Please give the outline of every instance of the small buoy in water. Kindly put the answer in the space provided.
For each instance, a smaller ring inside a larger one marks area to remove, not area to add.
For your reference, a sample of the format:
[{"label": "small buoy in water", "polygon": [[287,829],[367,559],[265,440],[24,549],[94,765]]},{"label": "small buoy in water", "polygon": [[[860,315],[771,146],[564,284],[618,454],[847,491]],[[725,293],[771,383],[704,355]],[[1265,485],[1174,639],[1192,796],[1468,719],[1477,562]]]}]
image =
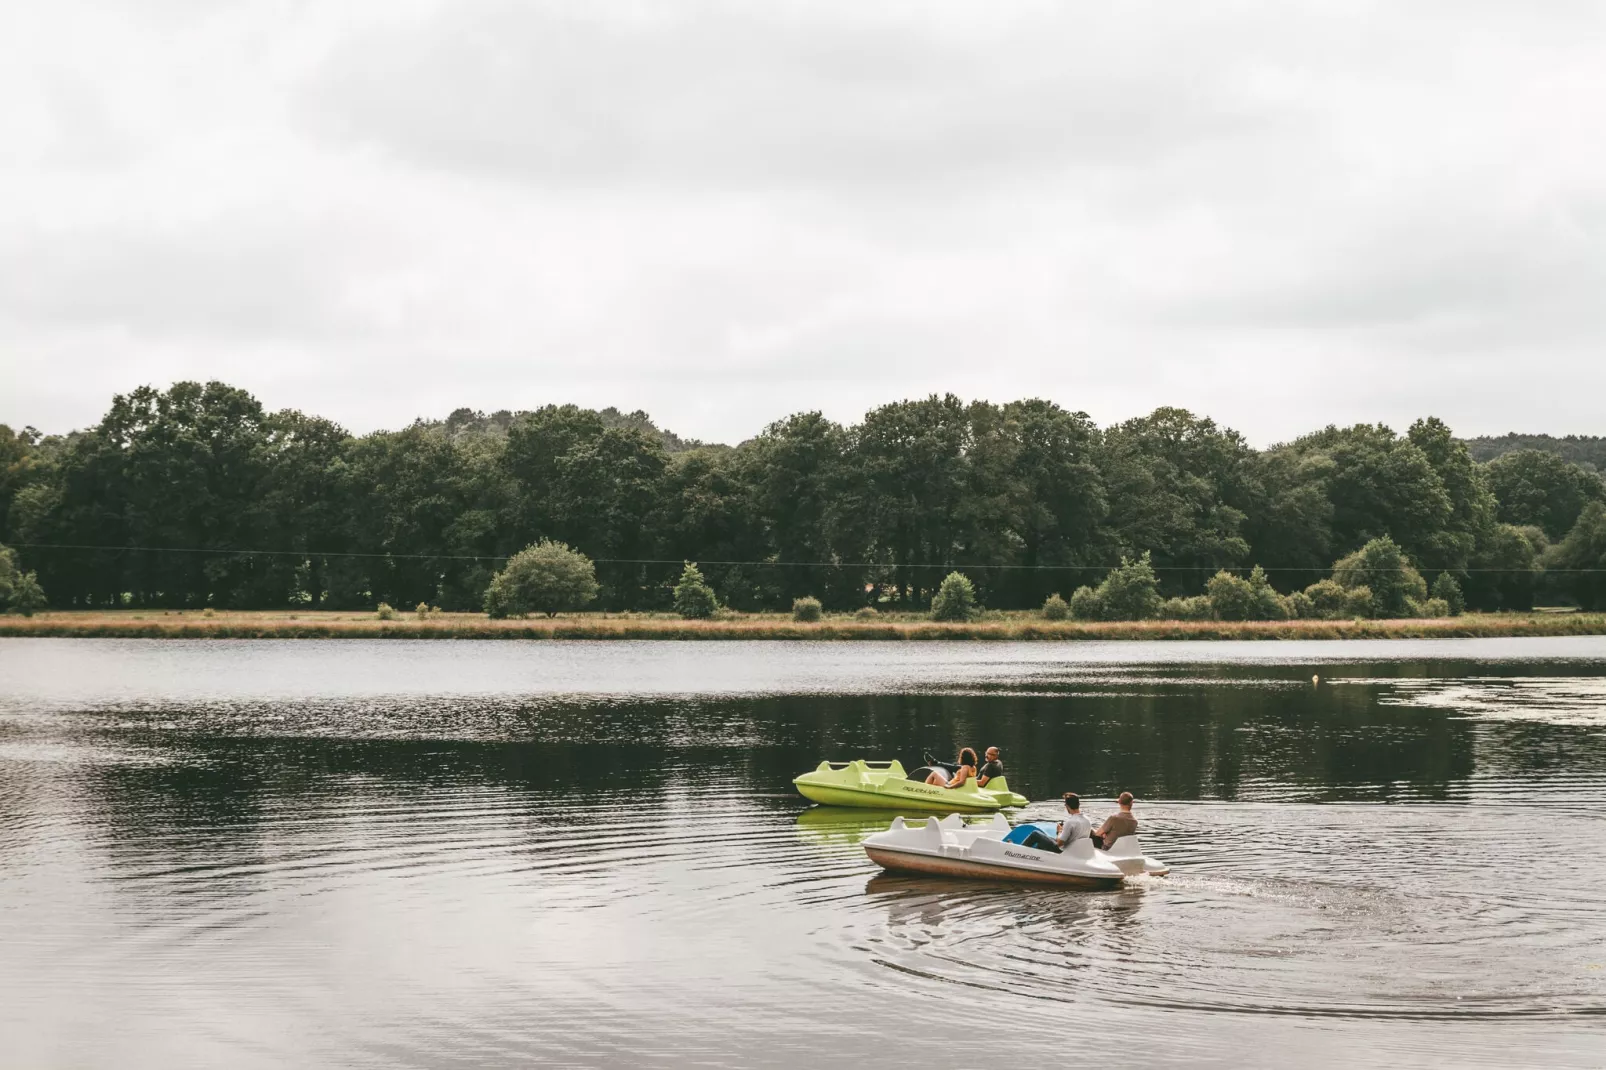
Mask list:
[{"label": "small buoy in water", "polygon": [[1319,685],[1319,675],[1313,674],[1312,679],[1313,685]]}]

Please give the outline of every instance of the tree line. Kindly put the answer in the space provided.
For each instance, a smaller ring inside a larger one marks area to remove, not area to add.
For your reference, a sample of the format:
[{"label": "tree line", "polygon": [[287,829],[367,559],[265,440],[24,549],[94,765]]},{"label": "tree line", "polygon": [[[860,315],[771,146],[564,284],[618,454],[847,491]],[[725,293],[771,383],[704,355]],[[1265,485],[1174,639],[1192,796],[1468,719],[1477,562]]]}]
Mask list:
[{"label": "tree line", "polygon": [[999,404],[935,396],[883,405],[846,427],[813,412],[790,415],[734,448],[679,439],[641,414],[560,405],[487,415],[462,408],[444,419],[359,436],[301,411],[269,412],[246,391],[221,383],[186,382],[119,395],[96,426],[61,436],[0,426],[0,535],[56,607],[371,608],[380,602],[479,611],[493,576],[513,553],[545,539],[568,544],[594,560],[599,609],[669,609],[685,562],[696,562],[721,604],[744,610],[782,609],[811,596],[837,612],[867,605],[927,608],[946,575],[963,570],[989,608],[1040,607],[1051,594],[1100,589],[1120,562],[1146,559],[1161,599],[1198,597],[1221,571],[1286,597],[1332,577],[1333,563],[1386,536],[1429,586],[1448,574],[1471,609],[1530,609],[1536,598],[1606,608],[1606,558],[1606,483],[1596,469],[1543,449],[1515,448],[1481,464],[1441,420],[1427,416],[1401,434],[1381,425],[1331,426],[1261,451],[1216,422],[1173,407],[1100,429],[1087,415],[1038,398]]}]

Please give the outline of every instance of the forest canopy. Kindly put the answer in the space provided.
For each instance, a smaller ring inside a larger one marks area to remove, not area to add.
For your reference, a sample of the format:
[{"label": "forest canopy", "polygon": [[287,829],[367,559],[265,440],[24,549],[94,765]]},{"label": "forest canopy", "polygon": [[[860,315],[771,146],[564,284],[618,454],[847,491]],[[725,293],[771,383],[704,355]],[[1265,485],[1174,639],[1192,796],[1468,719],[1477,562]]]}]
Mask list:
[{"label": "forest canopy", "polygon": [[1261,451],[1210,419],[1171,407],[1101,429],[1087,415],[1038,398],[999,404],[936,396],[887,404],[844,426],[814,411],[785,417],[736,447],[703,444],[658,428],[647,414],[551,405],[529,412],[454,411],[445,419],[356,437],[331,421],[296,411],[267,412],[249,392],[218,382],[119,394],[96,426],[57,437],[0,425],[0,535],[58,608],[118,606],[370,608],[378,602],[479,610],[491,578],[516,551],[544,540],[566,544],[594,560],[597,609],[668,609],[687,562],[695,562],[721,606],[781,610],[812,596],[834,611],[880,603],[925,608],[947,575],[961,569],[988,608],[1038,608],[1050,594],[1101,585],[1123,560],[1149,562],[1163,598],[1196,598],[1222,570],[1292,593],[1326,578],[1333,563],[1386,536],[1429,585],[1448,575],[1470,609],[1530,608],[1536,598],[1592,603],[1603,596],[1594,572],[1606,483],[1593,464],[1595,440],[1518,436],[1484,462],[1440,420],[1425,416],[1402,434],[1382,425],[1330,426]]}]

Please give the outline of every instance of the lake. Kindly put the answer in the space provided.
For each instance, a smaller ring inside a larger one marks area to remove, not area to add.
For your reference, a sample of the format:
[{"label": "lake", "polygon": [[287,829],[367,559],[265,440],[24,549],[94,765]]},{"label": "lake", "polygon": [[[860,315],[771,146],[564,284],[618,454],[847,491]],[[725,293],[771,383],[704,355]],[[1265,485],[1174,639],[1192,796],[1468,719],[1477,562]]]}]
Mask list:
[{"label": "lake", "polygon": [[[883,1065],[1606,1066],[1606,638],[1258,643],[808,643],[0,640],[0,1066],[15,1067],[805,1066],[866,1057]],[[1174,872],[1103,893],[881,876],[857,843],[887,817],[809,807],[789,781],[824,758],[950,756],[959,745],[1002,747],[1012,787],[1039,801],[1016,817],[1052,817],[1068,789],[1099,819],[1120,790],[1134,791],[1146,849]]]}]

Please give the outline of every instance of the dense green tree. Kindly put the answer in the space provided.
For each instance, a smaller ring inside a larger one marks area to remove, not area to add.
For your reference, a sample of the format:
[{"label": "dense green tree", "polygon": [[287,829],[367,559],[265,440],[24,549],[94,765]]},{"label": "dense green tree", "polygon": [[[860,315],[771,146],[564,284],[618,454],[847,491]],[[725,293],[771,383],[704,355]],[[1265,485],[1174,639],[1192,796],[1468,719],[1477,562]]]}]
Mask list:
[{"label": "dense green tree", "polygon": [[669,460],[657,436],[637,426],[607,426],[598,413],[566,404],[516,416],[508,428],[502,466],[512,481],[511,534],[520,544],[544,537],[564,540],[604,564],[598,571],[605,603],[612,606],[636,605],[670,574],[643,563],[655,556],[656,543],[651,523]]},{"label": "dense green tree", "polygon": [[686,562],[674,590],[674,605],[677,612],[685,619],[705,619],[713,616],[719,609],[716,594],[706,581],[695,563]]},{"label": "dense green tree", "polygon": [[37,446],[41,436],[32,428],[25,428],[20,433],[5,424],[0,424],[0,539],[14,538],[10,516],[11,505],[18,493],[31,483],[38,472],[41,462]]},{"label": "dense green tree", "polygon": [[1364,586],[1370,588],[1372,616],[1389,618],[1413,615],[1417,605],[1428,597],[1427,585],[1408,557],[1392,538],[1384,536],[1368,541],[1364,546],[1336,562],[1333,567],[1333,580],[1345,588],[1354,589]]},{"label": "dense green tree", "polygon": [[1245,531],[1255,559],[1276,570],[1280,581],[1295,586],[1312,581],[1327,570],[1334,556],[1333,531],[1334,506],[1329,494],[1328,486],[1338,466],[1327,452],[1279,445],[1259,456],[1256,463],[1256,500],[1248,512]]},{"label": "dense green tree", "polygon": [[1460,615],[1464,610],[1466,605],[1463,589],[1454,576],[1447,572],[1441,572],[1434,582],[1431,589],[1432,598],[1445,602],[1447,615]]},{"label": "dense green tree", "polygon": [[1568,593],[1585,609],[1606,610],[1606,506],[1599,502],[1590,502],[1581,512],[1573,527],[1562,540],[1551,549],[1548,556],[1550,566],[1558,571],[1558,578]]},{"label": "dense green tree", "polygon": [[849,438],[843,428],[813,411],[773,423],[757,438],[739,448],[735,458],[748,491],[747,502],[769,551],[780,564],[770,570],[769,583],[777,587],[782,601],[819,591],[828,605],[843,609],[862,604],[866,569],[837,562],[860,562],[868,555],[872,529],[865,521],[865,487],[852,475],[847,458]]},{"label": "dense green tree", "polygon": [[1328,544],[1335,548],[1361,545],[1380,536],[1390,536],[1401,548],[1412,553],[1439,549],[1439,534],[1449,526],[1456,509],[1441,477],[1428,455],[1414,441],[1399,436],[1383,425],[1361,425],[1345,428],[1330,427],[1297,440],[1289,447],[1325,470],[1319,479],[1333,510]]},{"label": "dense green tree", "polygon": [[19,568],[15,551],[0,544],[0,611],[13,611],[29,617],[46,605],[46,599],[35,572],[24,571]]},{"label": "dense green tree", "polygon": [[1049,401],[1030,399],[1004,405],[996,438],[1003,463],[999,475],[984,471],[982,479],[998,479],[1005,498],[995,507],[995,515],[1005,518],[1007,525],[992,532],[997,544],[993,561],[1010,561],[1027,567],[1005,572],[1012,602],[1031,606],[1060,584],[1072,581],[1089,567],[1101,565],[1116,553],[1115,543],[1103,534],[1109,507],[1100,465],[1101,447],[1099,431],[1085,412],[1069,412]]},{"label": "dense green tree", "polygon": [[1541,528],[1550,540],[1559,540],[1571,529],[1586,504],[1591,501],[1606,501],[1606,482],[1595,472],[1567,462],[1552,453],[1528,449],[1503,454],[1485,466],[1487,480],[1498,502],[1498,518],[1502,522],[1519,526],[1533,525]]},{"label": "dense green tree", "polygon": [[671,458],[663,474],[651,525],[662,547],[654,556],[686,560],[700,555],[712,563],[704,565],[705,575],[723,603],[745,611],[784,603],[785,584],[781,570],[760,564],[772,555],[762,522],[752,502],[753,489],[746,479],[742,458],[734,451],[701,447],[680,452]]},{"label": "dense green tree", "polygon": [[1160,408],[1147,417],[1127,421],[1106,433],[1103,467],[1110,509],[1108,523],[1124,555],[1150,554],[1169,591],[1194,591],[1216,570],[1243,562],[1250,548],[1242,532],[1246,515],[1241,508],[1253,497],[1252,451],[1238,434],[1179,408]]},{"label": "dense green tree", "polygon": [[1082,619],[1131,620],[1151,619],[1157,615],[1162,601],[1159,583],[1149,557],[1146,552],[1136,559],[1123,558],[1120,566],[1110,571],[1097,588],[1081,587],[1074,593],[1070,605],[1072,615]]},{"label": "dense green tree", "polygon": [[1606,475],[1606,436],[1569,435],[1565,436],[1510,434],[1504,436],[1475,438],[1466,441],[1474,461],[1487,463],[1516,450],[1537,450],[1553,454],[1565,461]]},{"label": "dense green tree", "polygon": [[[1550,541],[1575,529],[1589,502],[1606,500],[1597,474],[1519,450],[1483,467],[1438,419],[1419,419],[1403,437],[1382,426],[1333,427],[1258,453],[1233,432],[1180,409],[1164,409],[1101,431],[1085,415],[1036,398],[999,405],[936,396],[884,405],[847,428],[810,412],[779,421],[735,448],[704,445],[657,427],[646,414],[555,405],[524,413],[455,410],[445,419],[360,436],[300,411],[269,413],[247,393],[217,382],[121,394],[96,426],[58,437],[0,427],[0,528],[58,605],[269,606],[482,605],[497,560],[540,540],[562,541],[594,559],[601,606],[662,609],[672,603],[677,561],[702,560],[715,601],[743,609],[781,609],[809,595],[841,611],[888,599],[909,606],[929,604],[948,572],[966,572],[981,602],[1014,609],[1042,605],[1050,591],[1074,591],[1067,608],[1077,615],[1152,615],[1163,594],[1199,598],[1210,576],[1260,561],[1257,600],[1313,583],[1336,553],[1386,537],[1411,561],[1461,587],[1472,609],[1531,606]],[[1308,594],[1309,612],[1354,614],[1362,585],[1387,613],[1403,608],[1388,582],[1377,592],[1357,574],[1338,601]],[[1558,598],[1575,596],[1559,570],[1542,588]]]},{"label": "dense green tree", "polygon": [[1454,439],[1448,426],[1433,416],[1413,422],[1407,437],[1428,460],[1444,489],[1451,510],[1444,524],[1422,538],[1420,546],[1412,550],[1419,564],[1436,569],[1465,569],[1471,559],[1481,538],[1485,538],[1496,521],[1497,503],[1480,468],[1474,463],[1464,443]]},{"label": "dense green tree", "polygon": [[931,615],[934,620],[964,622],[975,616],[979,609],[973,584],[963,573],[954,570],[945,577],[932,601]]},{"label": "dense green tree", "polygon": [[891,587],[902,602],[920,601],[934,591],[965,542],[971,517],[966,501],[970,487],[967,454],[973,438],[966,408],[956,396],[948,395],[885,405],[868,413],[855,432],[851,448],[866,515],[875,539],[875,554],[890,566]]},{"label": "dense green tree", "polygon": [[1545,543],[1543,532],[1536,528],[1521,528],[1508,524],[1495,524],[1480,540],[1465,581],[1465,595],[1467,606],[1484,611],[1506,610],[1526,611],[1533,608],[1540,569],[1540,556]]},{"label": "dense green tree", "polygon": [[596,598],[598,587],[593,564],[586,556],[559,542],[544,540],[514,554],[502,569],[493,576],[484,594],[484,608],[491,617],[522,616],[532,613],[543,613],[550,617],[559,613],[582,609]]},{"label": "dense green tree", "polygon": [[1224,570],[1217,573],[1206,585],[1206,592],[1214,617],[1223,620],[1273,620],[1286,619],[1290,613],[1284,600],[1271,586],[1263,568],[1256,565],[1248,577],[1240,577]]}]

